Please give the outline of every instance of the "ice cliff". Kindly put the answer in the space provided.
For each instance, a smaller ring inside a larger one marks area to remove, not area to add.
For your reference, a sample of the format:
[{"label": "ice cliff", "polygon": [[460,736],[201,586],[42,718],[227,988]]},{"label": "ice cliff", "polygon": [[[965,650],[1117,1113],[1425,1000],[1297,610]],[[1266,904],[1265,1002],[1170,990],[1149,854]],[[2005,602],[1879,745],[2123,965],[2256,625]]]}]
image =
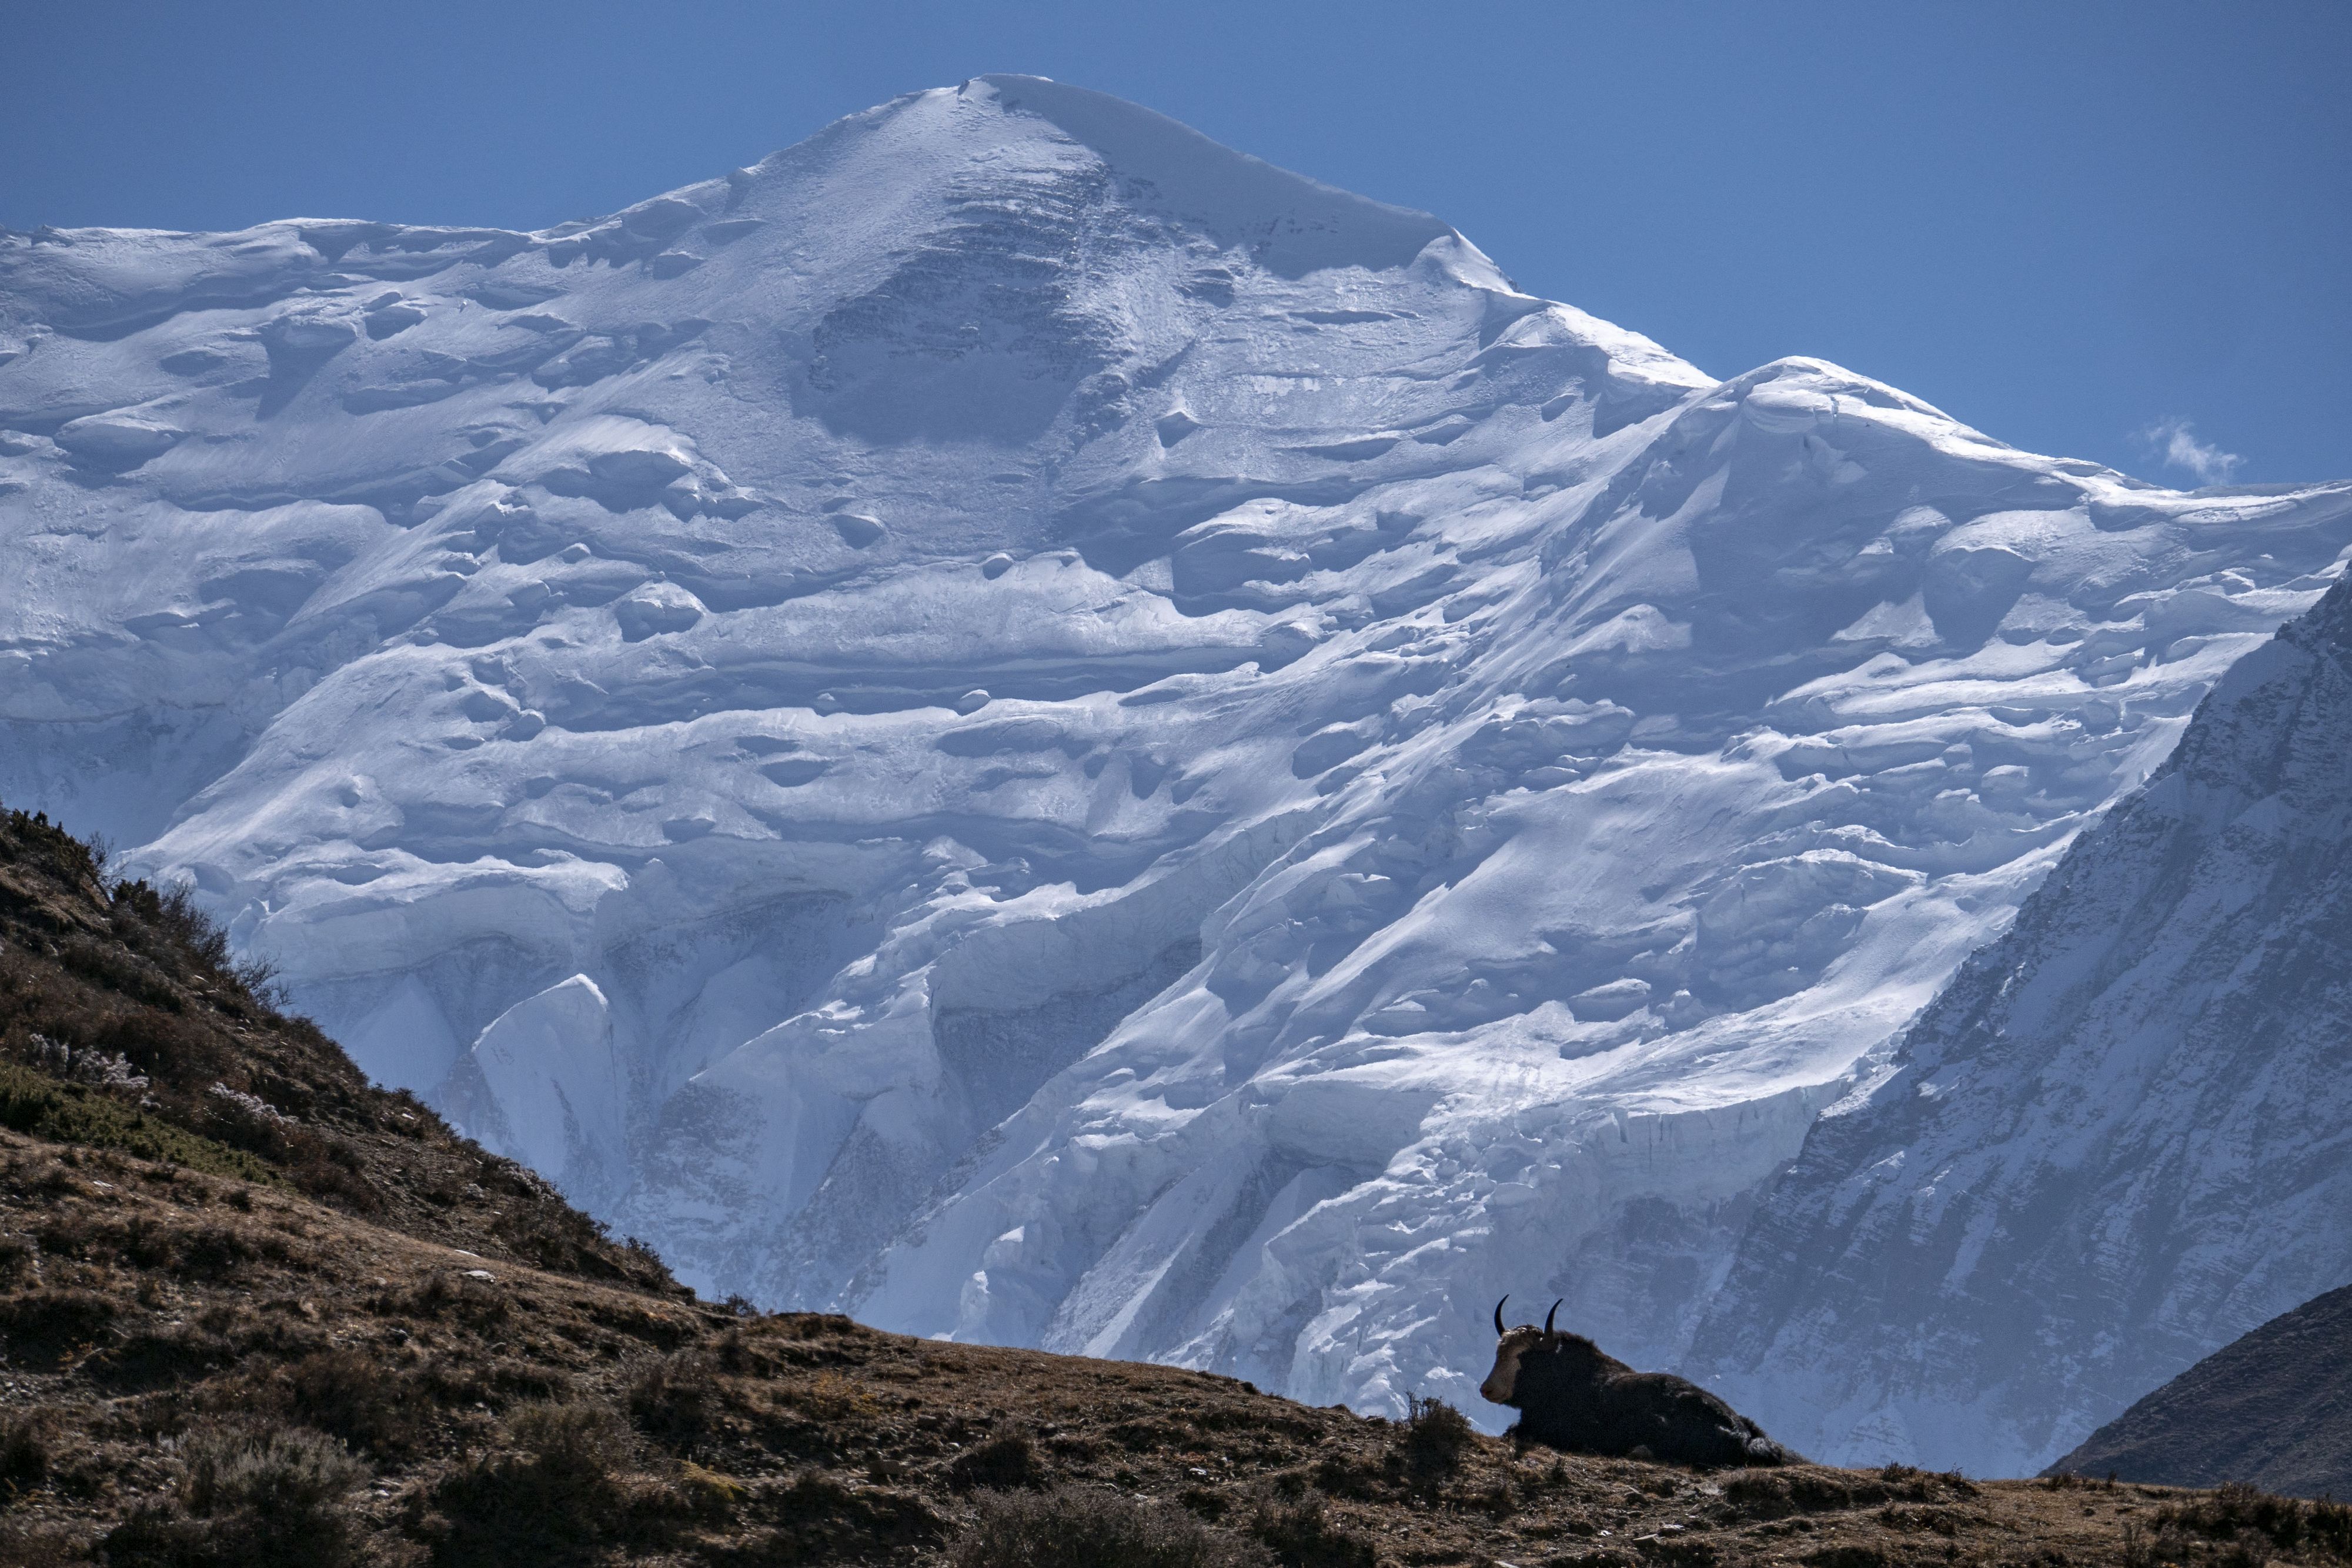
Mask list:
[{"label": "ice cliff", "polygon": [[1827,1112],[1758,1217],[1696,1348],[1698,1364],[1769,1413],[1774,1430],[1830,1455],[1929,1458],[1985,1473],[2030,1473],[2212,1350],[2352,1277],[2352,582],[2231,669],[2147,787],[2078,841],[2000,942],[1975,956],[1864,1085]]},{"label": "ice cliff", "polygon": [[2321,594],[2352,543],[2352,492],[2165,492],[2096,466],[2021,453],[1864,376],[1797,359],[1717,382],[1638,336],[1524,293],[1443,222],[1317,186],[1115,99],[1032,78],[989,78],[893,101],[727,177],[537,235],[297,219],[228,235],[52,230],[0,236],[0,793],[112,834],[143,870],[187,876],[379,1079],[412,1086],[714,1291],[845,1310],[888,1328],[1214,1366],[1311,1400],[1393,1409],[1415,1388],[1475,1409],[1495,1297],[1546,1298],[1628,1360],[1678,1358],[1758,1195],[1857,1070],[2014,911],[2082,826],[2146,776],[2230,665]]}]

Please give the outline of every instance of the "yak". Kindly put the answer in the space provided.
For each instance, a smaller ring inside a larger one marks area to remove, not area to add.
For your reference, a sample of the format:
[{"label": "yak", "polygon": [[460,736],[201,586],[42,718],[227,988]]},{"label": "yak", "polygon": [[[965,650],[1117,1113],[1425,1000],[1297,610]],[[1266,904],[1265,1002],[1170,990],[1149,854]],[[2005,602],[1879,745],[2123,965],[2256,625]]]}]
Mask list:
[{"label": "yak", "polygon": [[1716,1396],[1676,1375],[1640,1373],[1601,1351],[1591,1340],[1552,1327],[1559,1303],[1556,1301],[1542,1327],[1505,1328],[1502,1309],[1507,1296],[1494,1310],[1498,1345],[1495,1366],[1480,1388],[1486,1401],[1518,1408],[1522,1417],[1511,1432],[1517,1439],[1565,1451],[1648,1459],[1704,1469],[1802,1462]]}]

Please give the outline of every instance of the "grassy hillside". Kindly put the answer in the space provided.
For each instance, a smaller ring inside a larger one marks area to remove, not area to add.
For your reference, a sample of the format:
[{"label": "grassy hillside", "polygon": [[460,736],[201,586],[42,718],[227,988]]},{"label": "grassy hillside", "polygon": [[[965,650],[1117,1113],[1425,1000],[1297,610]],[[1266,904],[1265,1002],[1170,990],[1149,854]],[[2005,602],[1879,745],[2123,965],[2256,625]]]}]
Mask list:
[{"label": "grassy hillside", "polygon": [[1399,1425],[1302,1406],[1209,1374],[911,1340],[819,1315],[761,1315],[694,1300],[646,1251],[612,1240],[530,1174],[462,1140],[412,1098],[373,1089],[314,1028],[280,1015],[185,902],[132,883],[106,887],[90,851],[37,817],[0,815],[0,1563],[103,1563],[124,1568],[698,1564],[724,1568],[836,1563],[1368,1568],[1380,1564],[2081,1563],[2352,1562],[2352,1512],[2260,1497],[2061,1480],[1988,1482],[1904,1470],[1790,1469],[1715,1474],[1512,1448],[1436,1406]]}]

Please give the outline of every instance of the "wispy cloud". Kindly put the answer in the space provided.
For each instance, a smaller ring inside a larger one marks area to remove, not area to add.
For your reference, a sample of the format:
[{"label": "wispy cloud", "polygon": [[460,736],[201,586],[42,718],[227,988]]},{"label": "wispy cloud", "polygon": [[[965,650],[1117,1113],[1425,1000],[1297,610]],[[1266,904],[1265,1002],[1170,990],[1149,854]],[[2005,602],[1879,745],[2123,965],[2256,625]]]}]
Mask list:
[{"label": "wispy cloud", "polygon": [[2243,462],[2242,457],[2196,437],[2190,420],[2175,416],[2160,419],[2138,434],[2139,437],[2166,465],[2193,476],[2200,485],[2226,484]]}]

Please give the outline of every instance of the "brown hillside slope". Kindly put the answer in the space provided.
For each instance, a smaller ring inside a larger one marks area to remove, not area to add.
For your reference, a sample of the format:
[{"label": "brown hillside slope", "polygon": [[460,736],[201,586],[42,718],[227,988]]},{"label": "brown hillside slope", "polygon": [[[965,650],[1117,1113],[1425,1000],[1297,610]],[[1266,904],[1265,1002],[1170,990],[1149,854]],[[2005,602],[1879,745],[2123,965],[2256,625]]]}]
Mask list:
[{"label": "brown hillside slope", "polygon": [[342,1051],[306,1020],[280,1016],[254,989],[260,977],[231,964],[225,938],[177,893],[161,895],[142,882],[103,886],[102,866],[90,849],[37,816],[0,810],[0,1126],[174,1162],[205,1173],[278,1184],[360,1219],[494,1256],[683,1296],[651,1253],[612,1243],[536,1176],[458,1137],[414,1097],[373,1088]]},{"label": "brown hillside slope", "polygon": [[89,854],[42,821],[0,816],[0,1563],[102,1563],[123,1568],[668,1564],[733,1568],[850,1562],[1363,1568],[1390,1564],[2089,1563],[2352,1562],[2352,1512],[2230,1493],[1795,1468],[1713,1474],[1528,1450],[1474,1434],[1441,1406],[1403,1426],[1301,1406],[1202,1373],[908,1340],[823,1316],[742,1314],[690,1299],[646,1254],[611,1243],[532,1177],[457,1139],[414,1101],[370,1089],[317,1031],[274,1014],[227,966],[216,936],[177,904],[133,887],[102,891]]},{"label": "brown hillside slope", "polygon": [[2236,1479],[2294,1496],[2352,1498],[2352,1286],[2321,1295],[2234,1341],[2144,1397],[2052,1467],[2053,1473],[2116,1474],[2129,1479],[2204,1487]]}]

